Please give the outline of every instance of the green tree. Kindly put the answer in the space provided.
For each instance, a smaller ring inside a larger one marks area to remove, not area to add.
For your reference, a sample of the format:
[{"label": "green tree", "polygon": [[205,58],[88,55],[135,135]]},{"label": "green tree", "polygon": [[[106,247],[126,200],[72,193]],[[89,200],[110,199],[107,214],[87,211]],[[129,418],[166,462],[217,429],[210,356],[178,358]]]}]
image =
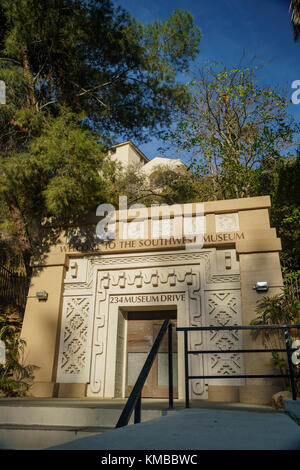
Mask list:
[{"label": "green tree", "polygon": [[286,155],[288,148],[295,144],[294,137],[298,127],[287,113],[288,100],[278,89],[258,83],[258,66],[240,66],[230,69],[221,64],[214,63],[201,68],[197,78],[189,84],[190,104],[180,113],[177,127],[167,132],[165,138],[179,149],[191,152],[194,170],[201,178],[206,178],[212,190],[213,199],[223,199],[245,197],[257,195],[259,180],[261,173],[272,169],[275,161],[281,156]]},{"label": "green tree", "polygon": [[[6,76],[8,88],[18,86],[19,99],[25,93],[27,104],[37,110],[47,110],[56,113],[58,103],[63,102],[76,113],[83,111],[102,136],[108,133],[127,133],[129,137],[143,137],[150,131],[155,132],[160,125],[170,121],[173,106],[182,105],[185,101],[184,85],[176,82],[176,73],[186,68],[190,60],[196,58],[200,36],[199,28],[193,26],[193,15],[183,10],[177,10],[165,21],[147,25],[140,24],[121,8],[114,8],[110,0],[2,0],[0,5],[5,18],[4,26],[1,31],[0,41],[3,45],[1,52],[1,59],[5,69],[13,82]],[[21,85],[19,74],[23,79]]]},{"label": "green tree", "polygon": [[110,0],[1,0],[0,5],[0,78],[6,82],[7,104],[0,106],[0,221],[3,231],[14,234],[17,238],[27,272],[30,273],[29,259],[50,236],[41,237],[41,224],[46,218],[52,221],[51,236],[55,234],[54,227],[88,211],[105,200],[109,202],[111,183],[109,179],[111,169],[105,158],[105,150],[115,134],[126,134],[126,138],[145,138],[146,133],[158,133],[162,125],[170,123],[173,111],[185,106],[187,102],[185,86],[177,81],[177,72],[182,71],[197,54],[201,31],[194,26],[192,16],[184,10],[177,10],[164,22],[156,22],[151,25],[141,25],[122,8],[115,8]]},{"label": "green tree", "polygon": [[298,156],[288,160],[283,159],[279,159],[271,170],[262,173],[260,179],[260,187],[257,195],[269,193],[271,196],[272,203],[271,218],[271,224],[277,229],[277,233],[282,242],[281,263],[284,269],[284,274],[291,272],[300,271],[300,189],[299,185],[300,177],[300,156],[298,151]]},{"label": "green tree", "polygon": [[143,171],[143,167],[138,168],[132,164],[125,169],[121,169],[115,172],[112,186],[110,188],[112,199],[117,207],[119,196],[127,196],[128,206],[137,203],[141,203],[148,207],[154,204],[177,204],[205,200],[207,193],[207,182],[199,179],[200,178],[183,165],[176,167],[166,164],[158,164],[152,170],[151,174],[147,174]]},{"label": "green tree", "polygon": [[187,168],[181,168],[177,169],[161,166],[156,169],[151,176],[151,181],[153,186],[153,190],[162,199],[161,203],[170,204],[175,204],[186,203],[207,200],[207,183],[198,178],[198,176]]},{"label": "green tree", "polygon": [[[62,109],[59,117],[48,117],[40,131],[40,135],[29,141],[21,154],[16,150],[2,156],[0,163],[0,170],[2,177],[2,183],[0,192],[2,203],[8,210],[10,217],[12,233],[16,233],[27,272],[30,275],[30,257],[42,248],[47,236],[54,233],[52,229],[53,221],[57,225],[58,232],[63,223],[96,206],[98,202],[105,199],[105,182],[99,171],[103,158],[103,149],[88,129],[82,129],[78,117],[66,109]],[[49,235],[42,224],[43,219],[51,219]],[[7,218],[3,222],[7,229]]]}]

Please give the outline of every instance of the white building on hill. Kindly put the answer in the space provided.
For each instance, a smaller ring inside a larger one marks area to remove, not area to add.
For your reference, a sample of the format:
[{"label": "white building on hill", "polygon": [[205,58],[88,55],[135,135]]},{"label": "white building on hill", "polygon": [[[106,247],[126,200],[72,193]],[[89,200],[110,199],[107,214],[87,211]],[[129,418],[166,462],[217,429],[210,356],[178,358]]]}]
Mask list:
[{"label": "white building on hill", "polygon": [[179,169],[185,166],[180,159],[176,159],[161,157],[156,157],[151,160],[146,157],[143,152],[130,141],[128,141],[112,146],[109,151],[109,155],[112,160],[121,163],[123,166],[125,168],[130,165],[138,167],[139,165],[145,173],[149,178],[153,172],[157,170],[158,167],[166,167],[174,169]]}]

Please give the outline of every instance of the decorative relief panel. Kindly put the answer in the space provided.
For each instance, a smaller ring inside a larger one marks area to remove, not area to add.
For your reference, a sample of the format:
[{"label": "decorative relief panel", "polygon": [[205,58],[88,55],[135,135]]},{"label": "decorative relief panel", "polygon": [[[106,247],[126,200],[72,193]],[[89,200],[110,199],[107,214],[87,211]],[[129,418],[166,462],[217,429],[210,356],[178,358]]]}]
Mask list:
[{"label": "decorative relief panel", "polygon": [[97,257],[93,256],[86,257],[95,265],[102,266],[112,265],[110,266],[119,265],[127,265],[127,266],[139,264],[142,266],[149,265],[162,265],[170,263],[175,264],[179,263],[182,264],[186,261],[189,262],[204,260],[208,263],[213,250],[204,250],[206,251],[198,252],[178,251],[176,254],[172,253],[151,254],[147,253],[138,255],[126,256],[118,255],[120,256],[114,255]]},{"label": "decorative relief panel", "polygon": [[74,297],[72,298],[66,298],[63,305],[60,350],[58,364],[58,372],[57,381],[62,383],[67,382],[71,383],[76,382],[81,383],[85,383],[89,381],[89,369],[91,350],[91,326],[93,313],[90,307],[90,299],[83,297]]},{"label": "decorative relief panel", "polygon": [[[241,313],[240,290],[228,291],[206,292],[206,320],[207,326],[230,326],[241,325]],[[241,375],[243,368],[241,355],[235,353],[231,353],[220,354],[216,353],[208,356],[208,374],[224,376],[229,375]],[[241,349],[241,333],[237,330],[230,330],[228,331],[210,331],[207,348],[211,350],[225,349],[234,350]],[[210,381],[214,385],[218,384],[223,385],[241,385],[240,379],[233,379],[223,380],[214,379]]]},{"label": "decorative relief panel", "polygon": [[227,213],[222,214],[216,214],[215,216],[216,228],[216,232],[218,233],[222,233],[239,231],[239,222],[238,213]]},{"label": "decorative relief panel", "polygon": [[[188,326],[197,327],[205,326],[202,305],[203,291],[203,287],[201,287],[201,276],[199,271],[194,278],[193,284],[188,288],[189,296],[189,301],[187,305],[189,316]],[[205,358],[200,355],[191,355],[189,358],[189,369],[191,375],[204,375],[205,367]],[[190,381],[191,391],[191,397],[196,399],[207,398],[207,388],[203,379],[194,379]],[[204,342],[203,332],[199,331],[194,332],[190,332],[188,342],[191,350],[200,350],[204,348]]]},{"label": "decorative relief panel", "polygon": [[[112,361],[108,355],[109,343],[107,324],[117,315],[119,305],[124,308],[131,306],[140,307],[152,305],[175,305],[181,302],[186,324],[200,326],[202,322],[200,272],[200,264],[196,267],[179,266],[175,267],[165,266],[152,269],[137,269],[98,271],[96,306],[96,312],[94,328],[93,348],[91,370],[91,379],[88,388],[88,397],[105,396],[105,369]],[[192,382],[192,393],[201,397],[205,390],[203,381],[196,380]],[[198,357],[192,368],[195,375],[203,375],[203,358]],[[193,336],[191,344],[193,348],[200,348],[202,343],[201,332]],[[114,338],[119,333],[114,330]]]},{"label": "decorative relief panel", "polygon": [[94,326],[94,332],[92,350],[92,357],[90,384],[88,388],[88,396],[103,396],[104,394],[105,360],[105,352],[107,340],[107,329],[109,312],[108,291],[111,286],[111,278],[109,272],[98,272],[95,313]]},{"label": "decorative relief panel", "polygon": [[87,274],[87,259],[81,258],[71,258],[69,262],[69,267],[66,274],[65,283],[84,283],[86,282]]}]

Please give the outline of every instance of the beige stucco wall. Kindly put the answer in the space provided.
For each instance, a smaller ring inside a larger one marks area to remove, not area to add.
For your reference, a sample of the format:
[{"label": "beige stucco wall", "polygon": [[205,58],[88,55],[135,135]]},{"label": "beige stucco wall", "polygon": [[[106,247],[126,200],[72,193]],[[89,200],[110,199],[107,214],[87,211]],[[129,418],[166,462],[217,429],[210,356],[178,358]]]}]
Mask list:
[{"label": "beige stucco wall", "polygon": [[[57,360],[60,331],[60,322],[63,282],[71,259],[85,255],[68,246],[66,238],[62,237],[61,244],[54,245],[46,257],[42,260],[35,262],[35,269],[30,288],[21,336],[27,341],[27,362],[37,365],[39,369],[36,373],[35,384],[32,390],[33,396],[84,396],[86,392],[86,384],[56,384]],[[251,288],[258,281],[267,281],[270,286],[268,296],[280,292],[282,280],[279,258],[281,244],[269,222],[270,197],[263,197],[221,201],[204,202],[204,210],[206,218],[206,232],[212,235],[213,240],[216,233],[215,214],[239,213],[239,233],[243,233],[243,239],[231,240],[225,235],[219,243],[207,241],[203,247],[216,247],[220,250],[235,248],[240,266],[240,279],[242,306],[242,323],[247,326],[255,316],[256,302],[262,295]],[[247,379],[244,386],[240,387],[217,386],[209,385],[208,399],[220,401],[237,401],[257,403],[266,403],[270,402],[272,392],[281,388],[278,383],[267,379]],[[124,244],[116,243],[114,247],[100,245],[90,253],[99,255],[113,253],[151,252],[151,249],[165,251],[177,249],[183,253],[184,244],[167,243],[160,247],[135,247]],[[270,373],[270,356],[259,355],[259,360],[252,361],[250,357],[245,355],[245,373]],[[47,302],[37,300],[36,291],[45,290],[49,293]],[[244,334],[243,347],[254,347],[253,339]],[[95,225],[96,220],[93,216],[90,223]],[[145,217],[150,216],[147,208]]]},{"label": "beige stucco wall", "polygon": [[[278,252],[262,252],[260,253],[244,253],[240,254],[241,285],[241,289],[243,308],[243,325],[247,325],[256,317],[255,310],[257,302],[267,293],[258,293],[251,287],[258,281],[267,281],[270,287],[267,295],[271,296],[280,293],[282,285],[282,277]],[[240,401],[248,403],[269,403],[271,395],[283,389],[281,379],[246,379],[246,385],[240,389]],[[253,354],[247,354],[244,360],[246,374],[272,374],[277,372],[272,369],[270,362],[271,355],[260,353],[256,359]],[[245,349],[249,348],[253,348],[253,339],[249,333],[245,333],[243,344]],[[260,339],[257,339],[255,347],[264,347]]]},{"label": "beige stucco wall", "polygon": [[145,165],[145,159],[140,155],[138,151],[129,141],[128,143],[124,143],[114,147],[109,152],[109,158],[113,161],[120,162],[125,169],[128,165],[133,166],[133,165],[137,167]]},{"label": "beige stucco wall", "polygon": [[[21,336],[26,342],[26,362],[40,367],[35,373],[35,381],[32,393],[37,396],[52,396],[55,392],[54,388],[55,382],[55,363],[57,355],[57,343],[59,334],[61,301],[61,293],[65,271],[65,267],[63,263],[60,265],[49,265],[45,268],[35,268],[28,295],[26,309]],[[39,301],[36,296],[36,292],[45,290],[48,294],[48,301]]]}]

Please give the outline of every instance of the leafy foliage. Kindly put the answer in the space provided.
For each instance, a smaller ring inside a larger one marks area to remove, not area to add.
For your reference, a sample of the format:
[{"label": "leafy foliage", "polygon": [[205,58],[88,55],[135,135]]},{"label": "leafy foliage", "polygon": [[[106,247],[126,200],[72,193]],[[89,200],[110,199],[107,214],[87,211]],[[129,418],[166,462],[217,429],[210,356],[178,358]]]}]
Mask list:
[{"label": "leafy foliage", "polygon": [[142,168],[137,168],[133,165],[123,170],[117,172],[114,182],[114,201],[118,205],[118,195],[126,195],[128,199],[128,204],[141,203],[147,206],[154,204],[165,204],[184,203],[202,200],[201,186],[196,176],[185,167],[175,168],[167,164],[158,164],[153,169],[152,173],[146,176]]},{"label": "leafy foliage", "polygon": [[152,183],[157,193],[163,198],[163,202],[168,204],[181,203],[187,203],[195,201],[203,201],[203,195],[201,183],[195,174],[194,174],[186,168],[176,169],[165,166],[166,167],[161,166],[151,175]]},{"label": "leafy foliage", "polygon": [[201,34],[199,28],[194,26],[192,15],[185,10],[177,10],[165,21],[143,26],[121,8],[115,8],[110,0],[2,0],[2,13],[6,20],[0,39],[3,43],[2,57],[9,89],[18,74],[24,81],[18,92],[20,100],[23,95],[29,106],[33,105],[39,111],[47,109],[52,113],[57,113],[57,105],[62,102],[77,113],[84,112],[93,127],[97,129],[102,137],[111,132],[121,134],[125,132],[131,137],[147,136],[146,132],[170,120],[172,107],[185,103],[184,85],[176,82],[177,70],[182,71],[196,55]]},{"label": "leafy foliage", "polygon": [[201,177],[206,177],[212,185],[212,191],[215,199],[223,199],[245,197],[257,195],[261,174],[273,168],[274,161],[285,154],[288,147],[294,145],[294,135],[299,127],[287,113],[288,99],[281,90],[259,83],[258,67],[252,64],[231,69],[221,64],[213,63],[202,67],[188,87],[190,94],[190,103],[179,115],[179,122],[177,127],[167,132],[165,138],[181,150],[191,152],[194,171]]},{"label": "leafy foliage", "polygon": [[260,188],[257,194],[263,194],[270,193],[272,201],[271,223],[277,230],[278,235],[282,241],[281,262],[285,273],[300,270],[300,189],[299,185],[300,175],[300,157],[298,153],[298,156],[288,160],[280,159],[274,165],[272,171],[266,172],[261,175],[260,182]]},{"label": "leafy foliage", "polygon": [[[300,324],[300,300],[296,296],[292,295],[289,289],[285,288],[283,293],[272,297],[265,296],[258,304],[256,310],[258,314],[257,318],[250,323],[254,325],[285,324]],[[268,338],[269,333],[265,333]]]},{"label": "leafy foliage", "polygon": [[24,340],[18,338],[14,327],[6,324],[6,317],[0,315],[0,341],[5,342],[6,352],[6,360],[5,364],[0,364],[0,393],[5,396],[12,397],[17,397],[26,396],[32,384],[34,377],[34,371],[38,367],[31,365],[25,365],[24,360],[24,353],[26,344]]},{"label": "leafy foliage", "polygon": [[[102,202],[110,200],[112,168],[104,158],[113,135],[126,133],[126,137],[143,139],[150,132],[159,133],[161,126],[170,123],[173,111],[187,104],[186,87],[176,77],[196,56],[201,35],[198,27],[194,26],[191,14],[183,10],[177,10],[164,22],[156,22],[151,25],[142,25],[121,8],[115,8],[110,0],[3,0],[0,5],[0,78],[6,82],[7,104],[0,106],[0,226],[7,236],[16,236],[26,269],[30,275],[30,257],[50,241],[54,242],[58,231],[53,228],[85,213]],[[46,218],[52,221],[51,234],[41,236],[41,225]]]},{"label": "leafy foliage", "polygon": [[[290,282],[291,275],[287,275],[285,282],[285,286],[281,294],[269,297],[264,297],[258,302],[256,310],[257,314],[256,318],[249,323],[252,325],[273,325],[296,324],[300,324],[300,291],[299,286],[295,286],[295,284]],[[255,336],[261,335],[265,347],[269,349],[285,349],[285,340],[282,330],[257,330]],[[287,359],[285,353],[272,352],[272,364],[274,368],[279,370],[284,375],[289,374]],[[298,339],[299,329],[294,332],[295,336],[293,339],[293,330],[290,330],[290,341]],[[290,388],[289,380],[285,378],[285,388],[289,390]],[[300,393],[300,381],[298,378],[296,385],[298,389],[298,393]],[[295,370],[295,374],[299,374],[299,366],[294,366]],[[293,276],[298,279],[300,272]]]}]

